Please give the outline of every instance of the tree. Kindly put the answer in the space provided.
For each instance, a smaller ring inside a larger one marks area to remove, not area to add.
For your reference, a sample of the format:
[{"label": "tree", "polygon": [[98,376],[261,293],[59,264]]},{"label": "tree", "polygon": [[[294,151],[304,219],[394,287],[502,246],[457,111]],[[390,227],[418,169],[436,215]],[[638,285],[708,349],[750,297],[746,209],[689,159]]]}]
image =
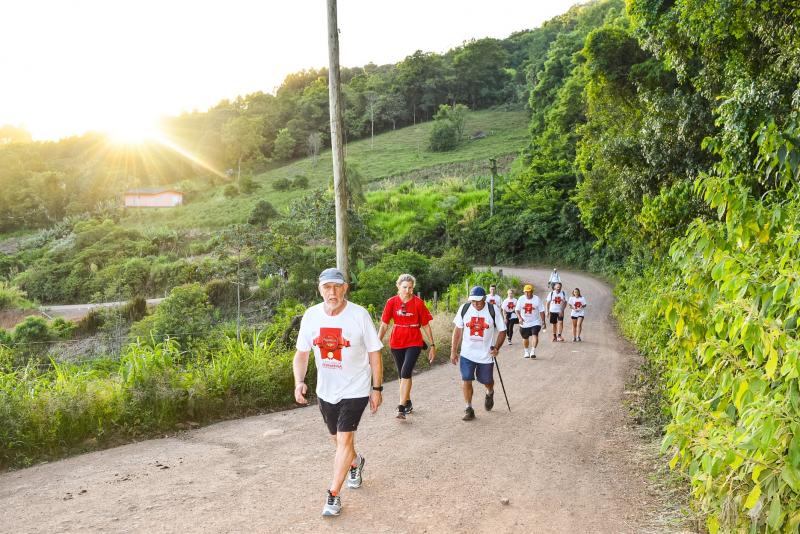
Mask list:
[{"label": "tree", "polygon": [[316,168],[317,160],[321,147],[322,141],[322,135],[318,132],[313,132],[308,135],[307,140],[308,155],[312,157],[312,165]]},{"label": "tree", "polygon": [[222,128],[222,141],[225,146],[228,153],[236,163],[237,167],[237,182],[238,184],[241,176],[241,165],[243,160],[256,153],[264,142],[260,125],[256,119],[244,116],[238,116],[228,121]]},{"label": "tree", "polygon": [[284,161],[290,159],[293,154],[295,146],[295,140],[292,136],[287,128],[282,128],[278,133],[274,147],[273,158],[280,161]]},{"label": "tree", "polygon": [[260,200],[254,207],[248,219],[248,224],[255,226],[264,226],[271,220],[276,217],[278,213],[271,203],[265,200]]},{"label": "tree", "polygon": [[452,107],[442,104],[434,119],[434,124],[431,130],[429,142],[431,150],[436,151],[447,151],[455,149],[463,138],[463,134],[466,115],[468,108],[461,104]]},{"label": "tree", "polygon": [[465,44],[453,57],[453,65],[458,89],[456,93],[457,98],[463,101],[469,102],[472,109],[482,106],[494,104],[502,101],[504,89],[509,77],[504,68],[508,60],[508,54],[498,39],[486,38],[478,40],[473,40]]}]

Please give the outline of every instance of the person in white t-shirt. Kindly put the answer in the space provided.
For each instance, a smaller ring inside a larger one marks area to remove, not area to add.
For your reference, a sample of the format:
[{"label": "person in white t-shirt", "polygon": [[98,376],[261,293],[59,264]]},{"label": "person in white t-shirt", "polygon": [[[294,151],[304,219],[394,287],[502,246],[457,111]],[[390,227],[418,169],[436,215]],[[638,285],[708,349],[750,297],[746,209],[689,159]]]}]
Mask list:
[{"label": "person in white t-shirt", "polygon": [[[524,295],[517,300],[516,311],[520,326],[520,334],[523,339],[524,352],[523,357],[535,359],[539,340],[539,333],[544,323],[544,306],[540,298],[533,294],[534,289],[533,285],[529,284],[523,287]],[[530,338],[533,338],[532,348]]]},{"label": "person in white t-shirt", "polygon": [[301,321],[293,364],[295,384],[295,400],[300,404],[309,404],[305,397],[309,389],[304,382],[310,354],[313,350],[317,373],[316,391],[322,416],[336,446],[333,477],[323,510],[323,516],[335,516],[341,513],[340,491],[346,477],[348,488],[359,488],[362,483],[362,471],[365,464],[365,458],[355,452],[355,433],[367,404],[374,414],[382,402],[383,376],[381,353],[382,346],[369,313],[362,307],[346,300],[348,285],[341,270],[331,268],[323,271],[319,277],[319,289],[323,302],[307,309]]},{"label": "person in white t-shirt", "polygon": [[486,387],[484,406],[488,412],[494,407],[494,382],[493,377],[494,361],[505,338],[506,326],[499,309],[486,303],[486,292],[483,287],[475,286],[470,291],[469,301],[460,307],[453,321],[454,325],[451,346],[451,363],[459,364],[462,381],[462,392],[466,405],[463,420],[470,421],[476,417],[472,406],[473,386],[472,382],[476,379]]},{"label": "person in white t-shirt", "polygon": [[563,323],[564,315],[567,305],[567,295],[562,289],[562,284],[558,281],[548,295],[546,300],[547,304],[547,313],[549,317],[549,321],[553,327],[553,337],[552,341],[564,341],[562,334],[563,332]]},{"label": "person in white t-shirt", "polygon": [[557,268],[554,268],[551,274],[550,275],[548,282],[548,287],[552,290],[553,290],[556,283],[561,283],[560,273],[559,275]]},{"label": "person in white t-shirt", "polygon": [[585,298],[581,294],[580,288],[573,288],[572,294],[568,300],[568,304],[571,309],[571,315],[573,335],[573,342],[577,341],[578,342],[582,341],[581,337],[582,327],[585,315],[585,310],[588,305]]},{"label": "person in white t-shirt", "polygon": [[507,334],[507,341],[510,346],[512,341],[514,325],[519,323],[516,312],[517,299],[514,296],[514,289],[508,289],[507,294],[507,298],[503,300],[501,306],[504,316],[507,328],[506,332]]},{"label": "person in white t-shirt", "polygon": [[496,292],[496,285],[492,283],[489,287],[489,292],[486,297],[486,303],[491,304],[495,306],[500,307],[502,298],[501,300],[500,296]]}]

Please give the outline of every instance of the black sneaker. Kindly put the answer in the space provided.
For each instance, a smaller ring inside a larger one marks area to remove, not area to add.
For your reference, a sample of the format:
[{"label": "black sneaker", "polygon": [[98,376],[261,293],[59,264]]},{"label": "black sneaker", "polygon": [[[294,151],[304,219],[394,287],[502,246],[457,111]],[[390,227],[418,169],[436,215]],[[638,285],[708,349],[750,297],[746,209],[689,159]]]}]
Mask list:
[{"label": "black sneaker", "polygon": [[462,420],[466,421],[470,421],[475,419],[475,415],[474,411],[472,407],[469,407],[465,409],[465,414],[462,418]]},{"label": "black sneaker", "polygon": [[401,419],[406,419],[406,415],[405,406],[403,405],[398,405],[396,418]]},{"label": "black sneaker", "polygon": [[406,415],[407,414],[411,414],[413,410],[413,405],[411,400],[410,399],[405,403],[404,407]]},{"label": "black sneaker", "polygon": [[490,393],[487,393],[485,397],[485,401],[484,405],[486,410],[488,411],[492,410],[493,406],[494,406],[494,402],[493,398],[494,392]]}]

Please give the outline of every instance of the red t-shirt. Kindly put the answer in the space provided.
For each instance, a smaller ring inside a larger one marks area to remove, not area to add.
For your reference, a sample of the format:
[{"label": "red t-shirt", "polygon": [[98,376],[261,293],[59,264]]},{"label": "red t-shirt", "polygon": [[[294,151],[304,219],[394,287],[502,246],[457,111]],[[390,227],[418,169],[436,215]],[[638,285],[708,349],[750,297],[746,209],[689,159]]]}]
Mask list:
[{"label": "red t-shirt", "polygon": [[404,304],[400,296],[396,295],[387,301],[381,317],[381,322],[389,324],[393,319],[394,323],[389,344],[391,348],[403,348],[419,346],[423,346],[423,340],[420,327],[426,325],[433,319],[423,300],[416,295],[409,301]]}]

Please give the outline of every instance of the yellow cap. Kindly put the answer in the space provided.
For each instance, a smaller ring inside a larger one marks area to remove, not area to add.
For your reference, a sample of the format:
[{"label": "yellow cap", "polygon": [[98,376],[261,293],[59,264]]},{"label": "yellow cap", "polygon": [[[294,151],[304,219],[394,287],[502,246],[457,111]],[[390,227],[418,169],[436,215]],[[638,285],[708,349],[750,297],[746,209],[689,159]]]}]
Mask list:
[{"label": "yellow cap", "polygon": [[532,285],[529,284],[524,286],[523,291],[526,292],[533,291],[533,289],[534,289]]}]

